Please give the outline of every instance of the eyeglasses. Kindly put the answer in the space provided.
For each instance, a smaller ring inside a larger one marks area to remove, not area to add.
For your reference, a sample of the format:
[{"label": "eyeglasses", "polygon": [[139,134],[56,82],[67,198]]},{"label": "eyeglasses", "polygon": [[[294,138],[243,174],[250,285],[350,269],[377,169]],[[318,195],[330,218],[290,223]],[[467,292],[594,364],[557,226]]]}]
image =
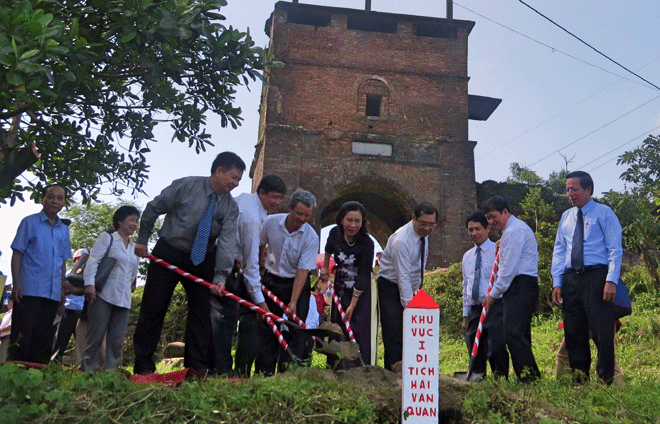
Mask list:
[{"label": "eyeglasses", "polygon": [[423,228],[428,228],[432,229],[436,227],[437,225],[437,223],[433,222],[428,222],[417,220],[416,219],[417,224]]}]

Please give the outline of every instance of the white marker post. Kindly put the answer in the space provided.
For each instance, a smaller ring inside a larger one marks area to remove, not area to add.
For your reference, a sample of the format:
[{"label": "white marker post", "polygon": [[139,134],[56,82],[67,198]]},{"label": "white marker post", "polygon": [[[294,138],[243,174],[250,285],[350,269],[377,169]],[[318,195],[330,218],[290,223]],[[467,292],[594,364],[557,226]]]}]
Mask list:
[{"label": "white marker post", "polygon": [[421,289],[418,294],[410,301],[404,310],[403,343],[403,364],[402,419],[407,423],[438,423],[438,391],[439,379],[438,375],[439,353],[439,305],[425,292]]}]

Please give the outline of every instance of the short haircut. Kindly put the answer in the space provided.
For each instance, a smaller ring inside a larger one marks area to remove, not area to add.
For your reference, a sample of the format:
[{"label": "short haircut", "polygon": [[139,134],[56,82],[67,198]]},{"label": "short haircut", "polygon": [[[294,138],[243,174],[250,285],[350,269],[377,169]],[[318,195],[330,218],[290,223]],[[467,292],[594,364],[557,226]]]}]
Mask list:
[{"label": "short haircut", "polygon": [[245,170],[246,166],[243,160],[236,154],[232,152],[226,151],[218,154],[212,164],[211,171],[211,175],[213,175],[218,167],[220,167],[226,170],[235,169],[241,171]]},{"label": "short haircut", "polygon": [[256,194],[263,190],[265,194],[272,192],[279,193],[285,195],[287,191],[286,185],[284,181],[279,176],[275,175],[269,175],[262,178],[256,190]]},{"label": "short haircut", "polygon": [[483,208],[484,215],[492,211],[496,211],[502,213],[505,208],[507,211],[511,212],[508,203],[504,197],[497,195],[499,196],[494,196],[488,199],[485,204]]},{"label": "short haircut", "polygon": [[484,229],[488,228],[488,221],[483,211],[475,211],[466,218],[465,225],[467,229],[469,223],[472,222],[480,223],[483,227]]},{"label": "short haircut", "polygon": [[415,207],[414,214],[415,218],[419,218],[422,215],[435,215],[435,221],[437,222],[439,215],[438,209],[430,203],[426,202],[422,202]]},{"label": "short haircut", "polygon": [[339,228],[339,232],[343,235],[344,230],[341,224],[343,220],[349,212],[356,211],[360,212],[362,219],[362,224],[360,229],[357,234],[361,236],[368,236],[368,231],[366,218],[367,214],[366,208],[360,203],[356,201],[350,201],[344,203],[339,210],[334,221]]},{"label": "short haircut", "polygon": [[317,206],[316,198],[312,193],[301,188],[298,188],[293,192],[291,202],[290,204],[291,208],[295,208],[298,203],[302,203],[304,206],[314,208]]},{"label": "short haircut", "polygon": [[566,177],[567,180],[571,178],[578,178],[581,188],[585,190],[590,190],[592,196],[593,195],[594,185],[592,178],[587,172],[583,171],[574,171],[567,174]]},{"label": "short haircut", "polygon": [[115,230],[118,230],[121,222],[125,220],[128,216],[136,215],[140,218],[140,212],[135,206],[127,205],[123,205],[116,210],[113,216],[113,225]]},{"label": "short haircut", "polygon": [[65,201],[68,197],[68,192],[66,188],[62,185],[58,183],[54,183],[52,184],[46,185],[42,190],[41,195],[42,193],[42,199],[46,197],[47,192],[49,188],[54,187],[59,187],[63,189],[65,196]]}]

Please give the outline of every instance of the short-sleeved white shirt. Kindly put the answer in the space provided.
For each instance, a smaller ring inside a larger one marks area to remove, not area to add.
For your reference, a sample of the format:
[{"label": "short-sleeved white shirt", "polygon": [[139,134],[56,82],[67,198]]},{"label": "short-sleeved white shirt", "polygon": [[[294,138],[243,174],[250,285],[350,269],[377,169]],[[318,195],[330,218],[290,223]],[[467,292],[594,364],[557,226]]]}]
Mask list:
[{"label": "short-sleeved white shirt", "polygon": [[307,223],[303,224],[299,229],[290,234],[285,225],[288,213],[269,215],[263,222],[261,233],[261,245],[268,245],[265,263],[266,269],[271,273],[283,278],[291,278],[295,277],[297,270],[311,270],[316,268],[316,257],[319,251],[319,237],[313,228]]}]

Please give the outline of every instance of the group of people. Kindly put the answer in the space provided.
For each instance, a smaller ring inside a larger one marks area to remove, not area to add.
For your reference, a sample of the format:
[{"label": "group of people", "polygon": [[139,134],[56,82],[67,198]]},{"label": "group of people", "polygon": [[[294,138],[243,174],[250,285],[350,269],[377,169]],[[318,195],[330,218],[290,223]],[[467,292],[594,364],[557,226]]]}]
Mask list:
[{"label": "group of people", "polygon": [[[130,238],[137,228],[140,213],[134,206],[122,206],[114,213],[113,220],[114,231],[101,234],[90,252],[84,270],[83,287],[75,287],[66,279],[66,261],[72,258],[68,228],[58,215],[66,203],[67,193],[63,185],[53,184],[44,188],[42,195],[43,211],[24,218],[21,222],[11,246],[12,252],[11,268],[13,281],[12,294],[13,305],[7,357],[10,360],[45,364],[62,353],[84,309],[88,325],[78,345],[84,347],[80,355],[81,368],[86,371],[94,371],[101,368],[116,368],[121,364],[122,344],[127,329],[131,298],[131,291],[137,275],[138,259],[134,252],[134,246]],[[114,265],[109,270],[103,289],[97,291],[95,284],[97,268],[105,256],[114,259]],[[87,251],[77,251],[75,261],[80,260]],[[56,333],[60,335],[55,346],[54,341]],[[105,339],[105,351],[99,352]],[[83,293],[88,304],[84,306]]]},{"label": "group of people", "polygon": [[[151,374],[156,370],[154,357],[175,285],[182,283],[188,302],[183,365],[204,373],[249,375],[254,363],[255,371],[269,376],[308,355],[309,338],[304,331],[284,332],[289,349],[284,351],[267,321],[223,294],[227,290],[277,315],[295,314],[304,321],[321,296],[311,291],[309,271],[315,269],[319,237],[308,222],[317,204],[314,194],[299,188],[292,194],[288,212],[274,214],[288,191],[280,176],[264,176],[255,193],[232,197],[230,193],[240,182],[246,165],[234,152],[222,152],[213,160],[210,177],[186,177],[174,181],[146,205],[143,213],[132,206],[121,206],[113,216],[114,231],[101,233],[92,248],[84,270],[84,288],[73,287],[66,279],[66,261],[71,258],[69,231],[58,215],[66,201],[66,188],[56,184],[43,189],[43,211],[23,219],[12,244],[13,314],[8,359],[47,364],[53,353],[53,322],[68,293],[72,315],[79,318],[81,306],[72,297],[84,295],[89,323],[80,365],[86,371],[119,367],[139,258],[150,256],[147,244],[159,215],[165,215],[152,255],[212,284],[211,290],[153,261],[149,264],[139,315],[133,339],[136,374]],[[538,301],[538,254],[534,231],[512,214],[506,200],[498,195],[488,200],[482,211],[475,212],[466,219],[467,232],[475,246],[463,256],[463,329],[469,352],[473,345],[482,307],[487,311],[479,352],[473,363],[475,373],[485,373],[488,361],[495,376],[508,376],[509,358],[520,381],[533,381],[541,376],[531,347],[531,318]],[[621,225],[611,209],[592,200],[593,182],[589,174],[579,171],[567,174],[566,191],[573,207],[563,214],[557,233],[552,262],[553,303],[563,308],[565,343],[571,368],[580,371],[575,378],[588,378],[590,363],[589,332],[599,351],[597,373],[607,384],[612,382],[614,365],[613,330],[613,302],[621,266]],[[431,203],[418,204],[409,222],[390,236],[379,260],[377,284],[386,368],[391,370],[402,357],[403,309],[422,287],[429,251],[428,238],[437,225],[439,212]],[[320,281],[330,278],[330,260],[335,261],[334,288],[358,344],[362,363],[371,363],[371,279],[374,245],[367,228],[367,211],[360,202],[350,201],[341,206],[327,240]],[[100,266],[108,256],[115,261],[102,289],[96,287]],[[333,305],[329,319],[345,328],[338,307]],[[502,231],[497,244],[488,239],[491,230]],[[232,342],[238,328],[236,352],[232,359]],[[269,290],[287,307],[264,295]],[[491,286],[489,282],[497,254],[498,262]],[[63,330],[67,339],[57,345],[67,344],[72,330]],[[130,238],[139,227],[137,243]]]},{"label": "group of people", "polygon": [[[462,263],[463,285],[463,326],[468,352],[471,352],[483,306],[487,312],[480,339],[479,352],[472,365],[474,373],[485,374],[487,361],[495,377],[509,375],[509,357],[519,381],[533,381],[541,377],[531,346],[531,318],[539,297],[538,274],[538,251],[534,232],[522,221],[512,215],[507,201],[499,195],[488,200],[483,210],[470,215],[466,221],[467,232],[475,246],[464,254]],[[558,228],[554,246],[551,270],[553,285],[552,302],[563,310],[565,347],[575,383],[589,378],[591,359],[589,339],[593,339],[598,350],[597,376],[608,385],[613,383],[615,366],[614,351],[615,297],[620,280],[622,252],[622,228],[612,209],[592,200],[594,185],[591,176],[582,170],[567,174],[566,187],[568,198],[573,207],[563,213]],[[487,237],[491,229],[503,232],[497,245]],[[489,283],[496,255],[499,260],[491,287]]]},{"label": "group of people", "polygon": [[[7,356],[9,360],[46,364],[52,359],[60,358],[81,317],[85,320],[84,330],[78,333],[76,346],[81,368],[85,371],[93,371],[103,368],[116,368],[121,364],[122,344],[126,333],[131,302],[131,292],[135,287],[138,264],[138,259],[134,252],[134,245],[130,238],[137,228],[140,213],[134,206],[121,206],[114,214],[112,223],[114,230],[100,235],[90,253],[85,250],[76,251],[74,262],[88,256],[84,269],[83,282],[84,287],[74,287],[66,278],[66,261],[72,258],[68,227],[62,221],[58,215],[66,203],[67,191],[62,185],[54,184],[44,188],[42,195],[42,212],[28,216],[21,221],[11,246],[12,252],[11,268],[13,281],[12,293],[13,309]],[[105,255],[114,259],[114,264],[107,277],[104,288],[98,291],[95,287],[96,270]],[[101,351],[102,344],[106,347]]]}]

